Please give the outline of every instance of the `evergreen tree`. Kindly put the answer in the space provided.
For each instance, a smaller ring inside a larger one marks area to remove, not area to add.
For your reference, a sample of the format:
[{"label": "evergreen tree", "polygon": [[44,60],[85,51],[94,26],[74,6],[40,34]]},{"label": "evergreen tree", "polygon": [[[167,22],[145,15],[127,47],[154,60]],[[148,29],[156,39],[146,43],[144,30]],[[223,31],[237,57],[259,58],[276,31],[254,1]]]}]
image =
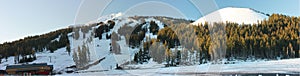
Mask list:
[{"label": "evergreen tree", "polygon": [[167,65],[166,63],[166,67],[168,67],[172,64],[170,63],[171,59],[171,52],[169,48],[168,47],[165,51],[165,56]]},{"label": "evergreen tree", "polygon": [[153,21],[150,21],[150,26],[149,30],[150,28],[150,33],[153,33],[155,36],[157,34],[159,30],[159,26]]},{"label": "evergreen tree", "polygon": [[179,51],[177,51],[176,58],[176,65],[179,65],[181,61],[181,52]]}]

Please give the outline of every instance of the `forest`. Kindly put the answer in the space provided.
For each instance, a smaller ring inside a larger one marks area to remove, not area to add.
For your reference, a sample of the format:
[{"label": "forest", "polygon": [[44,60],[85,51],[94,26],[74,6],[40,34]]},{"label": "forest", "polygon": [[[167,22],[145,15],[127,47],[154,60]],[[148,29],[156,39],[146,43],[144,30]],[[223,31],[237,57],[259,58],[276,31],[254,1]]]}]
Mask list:
[{"label": "forest", "polygon": [[[256,24],[239,24],[230,22],[222,23],[207,23],[196,25],[191,25],[191,20],[174,19],[162,17],[153,17],[163,23],[164,23],[164,28],[160,29],[155,21],[147,22],[143,21],[134,27],[128,26],[128,24],[124,24],[118,30],[117,28],[118,33],[113,32],[111,36],[106,33],[112,29],[116,23],[110,19],[106,25],[101,22],[90,26],[76,27],[71,27],[62,29],[41,35],[27,37],[16,41],[0,44],[0,59],[6,59],[10,56],[15,56],[23,59],[17,59],[16,63],[20,62],[20,63],[34,60],[35,56],[35,52],[40,52],[46,50],[53,52],[58,49],[63,47],[67,47],[66,51],[70,52],[70,43],[68,38],[68,34],[74,31],[74,28],[88,28],[100,25],[95,31],[94,37],[102,38],[102,34],[107,34],[106,39],[112,38],[112,51],[120,54],[121,49],[119,47],[116,43],[123,35],[126,39],[126,43],[132,48],[138,48],[140,51],[135,54],[134,61],[142,64],[152,58],[155,61],[159,63],[166,63],[171,66],[181,64],[185,65],[198,64],[202,64],[208,62],[217,62],[226,59],[227,61],[238,60],[247,60],[264,59],[273,60],[278,59],[299,58],[300,34],[299,24],[300,19],[299,17],[289,16],[278,14],[273,14],[269,16],[269,18],[259,22]],[[158,35],[156,39],[145,35],[148,31],[154,35]],[[79,33],[75,32],[72,36],[77,40]],[[142,19],[147,17],[131,17],[134,19]],[[83,32],[87,32],[91,29],[81,30]],[[143,27],[143,25],[149,25],[149,27]]]},{"label": "forest", "polygon": [[[135,61],[140,63],[143,62],[148,62],[142,59],[150,59],[147,57],[153,58],[154,61],[161,63],[165,61],[172,65],[176,63],[185,64],[202,64],[210,61],[215,62],[221,61],[222,59],[226,59],[227,61],[238,60],[249,60],[262,59],[273,60],[278,59],[299,58],[300,35],[299,22],[300,21],[299,17],[289,16],[284,15],[280,14],[273,14],[268,17],[270,18],[258,22],[258,24],[240,24],[228,22],[224,23],[214,23],[212,24],[206,23],[195,26],[184,23],[180,23],[168,25],[164,29],[159,30],[158,34],[157,39],[152,39],[144,42],[143,48],[140,52],[135,55]],[[151,47],[150,49],[147,47]]]},{"label": "forest", "polygon": [[[69,47],[70,45],[68,37],[68,33],[72,32],[72,28],[64,28],[66,29],[62,29],[54,31],[41,35],[32,36],[26,37],[23,39],[11,42],[6,42],[0,45],[0,59],[5,58],[7,62],[8,57],[13,56],[15,56],[15,63],[19,63],[28,62],[32,61],[36,59],[35,53],[37,52],[41,52],[47,49],[48,50],[53,53],[56,50],[60,48],[68,46]],[[69,52],[70,52],[70,48],[65,49]],[[59,38],[56,40],[54,39]]]}]

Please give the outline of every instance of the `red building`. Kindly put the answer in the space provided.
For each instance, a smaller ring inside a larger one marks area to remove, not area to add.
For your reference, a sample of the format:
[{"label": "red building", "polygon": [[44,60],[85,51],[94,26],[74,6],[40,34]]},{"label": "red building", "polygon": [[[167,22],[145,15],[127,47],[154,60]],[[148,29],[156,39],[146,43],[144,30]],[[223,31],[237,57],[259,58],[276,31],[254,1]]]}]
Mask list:
[{"label": "red building", "polygon": [[10,65],[6,67],[6,70],[7,74],[12,75],[49,75],[51,74],[53,69],[53,65],[47,65],[47,63],[33,63],[35,64],[30,64],[14,65]]}]

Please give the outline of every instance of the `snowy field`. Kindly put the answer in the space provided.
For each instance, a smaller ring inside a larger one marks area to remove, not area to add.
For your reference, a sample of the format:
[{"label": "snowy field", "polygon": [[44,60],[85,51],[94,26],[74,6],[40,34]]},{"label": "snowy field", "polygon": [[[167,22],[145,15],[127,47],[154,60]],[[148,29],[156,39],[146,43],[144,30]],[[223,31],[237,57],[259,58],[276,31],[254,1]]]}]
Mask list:
[{"label": "snowy field", "polygon": [[241,62],[234,64],[209,64],[211,63],[206,64],[190,66],[186,66],[170,67],[166,68],[162,66],[164,65],[153,63],[155,62],[150,62],[149,64],[139,65],[132,65],[138,67],[141,69],[123,70],[113,70],[94,72],[79,73],[65,74],[62,75],[67,75],[74,76],[72,75],[78,76],[84,75],[82,76],[90,75],[104,75],[113,76],[111,75],[118,76],[120,75],[125,76],[130,76],[134,75],[141,76],[141,75],[146,76],[151,76],[164,75],[162,76],[177,75],[181,76],[190,75],[240,75],[245,74],[249,75],[253,74],[257,76],[258,75],[263,75],[261,76],[268,75],[277,75],[292,76],[294,75],[299,76],[300,72],[300,58],[295,59],[277,60],[272,61],[268,61],[248,62]]}]

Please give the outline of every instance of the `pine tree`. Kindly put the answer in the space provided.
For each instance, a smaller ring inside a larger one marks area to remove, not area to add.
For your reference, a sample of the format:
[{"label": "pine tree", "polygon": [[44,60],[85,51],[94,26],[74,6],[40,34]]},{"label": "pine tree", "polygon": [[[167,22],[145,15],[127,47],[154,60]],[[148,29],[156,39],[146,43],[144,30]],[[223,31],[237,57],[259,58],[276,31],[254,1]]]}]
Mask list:
[{"label": "pine tree", "polygon": [[172,64],[170,62],[171,60],[171,52],[169,48],[168,47],[165,51],[166,61],[167,65],[165,66],[168,67]]},{"label": "pine tree", "polygon": [[150,33],[153,33],[155,35],[158,33],[159,27],[154,21],[150,21],[150,26],[149,30],[150,28]]},{"label": "pine tree", "polygon": [[177,51],[176,60],[176,65],[179,65],[181,62],[181,52],[179,51]]},{"label": "pine tree", "polygon": [[137,63],[139,63],[139,53],[135,53],[134,56],[134,61]]},{"label": "pine tree", "polygon": [[66,49],[70,57],[71,50],[70,48],[70,44],[68,43],[67,42]]}]

